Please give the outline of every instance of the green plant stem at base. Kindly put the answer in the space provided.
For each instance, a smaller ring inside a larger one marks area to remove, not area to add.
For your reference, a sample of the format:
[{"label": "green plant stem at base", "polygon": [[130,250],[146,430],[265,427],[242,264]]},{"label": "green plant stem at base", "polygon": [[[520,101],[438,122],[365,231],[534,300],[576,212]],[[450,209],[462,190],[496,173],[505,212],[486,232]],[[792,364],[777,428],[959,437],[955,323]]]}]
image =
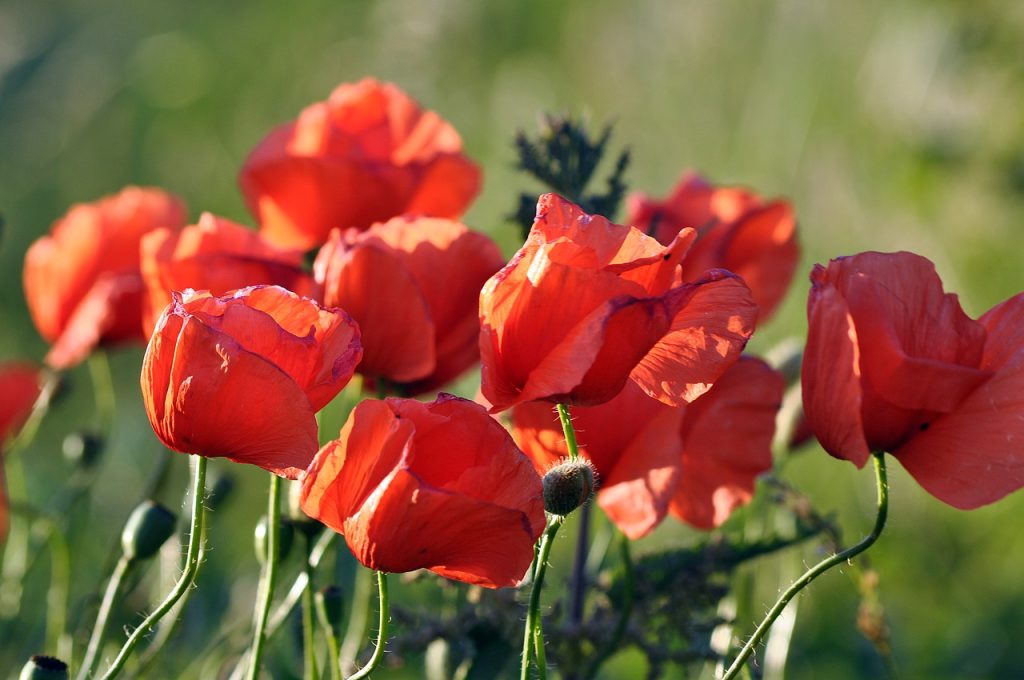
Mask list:
[{"label": "green plant stem at base", "polygon": [[380,662],[387,639],[389,619],[389,599],[387,579],[385,572],[376,571],[378,587],[379,601],[379,620],[377,640],[375,649],[367,665],[354,674],[350,676],[348,680],[357,680],[371,676],[370,675]]},{"label": "green plant stem at base", "polygon": [[153,627],[191,587],[199,570],[200,562],[199,556],[204,524],[204,505],[207,458],[200,456],[190,456],[193,465],[192,518],[185,567],[175,586],[164,600],[131,634],[114,661],[102,677],[102,680],[110,680],[119,674],[128,658],[141,639],[151,631]]},{"label": "green plant stem at base", "polygon": [[304,535],[303,571],[307,575],[306,584],[301,596],[302,608],[303,646],[304,654],[304,680],[318,680],[318,671],[316,663],[313,590],[313,572],[310,566],[309,558],[312,547],[312,538],[308,535]]},{"label": "green plant stem at base", "polygon": [[257,680],[266,639],[266,630],[276,578],[277,570],[279,533],[281,517],[280,498],[282,478],[270,472],[270,482],[268,498],[268,517],[265,565],[256,612],[256,622],[247,678],[251,680]]},{"label": "green plant stem at base", "polygon": [[857,544],[822,561],[807,571],[788,588],[771,609],[725,673],[721,680],[731,680],[737,676],[757,646],[794,596],[818,577],[833,567],[849,560],[868,549],[879,537],[886,523],[888,507],[888,487],[884,453],[876,452],[873,456],[878,496],[876,521],[871,532]]},{"label": "green plant stem at base", "polygon": [[609,641],[601,647],[600,651],[588,667],[584,675],[585,680],[589,680],[596,677],[602,664],[615,653],[622,639],[628,624],[632,611],[635,586],[634,575],[630,551],[630,541],[625,535],[620,533],[619,540],[620,558],[622,562],[625,589],[623,601],[618,620]]},{"label": "green plant stem at base", "polygon": [[338,640],[337,635],[328,615],[322,600],[317,601],[316,610],[317,616],[326,638],[328,653],[328,667],[330,671],[331,680],[342,680]]},{"label": "green plant stem at base", "polygon": [[535,661],[540,679],[546,678],[546,661],[540,612],[540,597],[548,559],[553,541],[564,520],[562,516],[552,516],[546,529],[540,540],[534,571],[534,578],[528,606],[524,634],[520,679],[528,680],[531,661]]},{"label": "green plant stem at base", "polygon": [[129,570],[133,565],[133,561],[126,556],[122,555],[113,572],[106,588],[88,646],[77,677],[78,680],[84,680],[92,675],[98,660],[99,653],[105,639],[109,618],[113,607],[113,603]]},{"label": "green plant stem at base", "polygon": [[68,603],[71,573],[70,554],[66,536],[61,530],[51,525],[47,541],[50,547],[51,563],[51,582],[47,593],[46,650],[55,650],[58,658],[70,658],[71,646],[70,636],[65,633],[67,625]]},{"label": "green plant stem at base", "polygon": [[364,633],[368,621],[370,600],[372,596],[371,581],[372,571],[357,565],[354,579],[352,607],[340,652],[341,658],[341,671],[344,676],[353,672],[356,658],[362,645]]}]

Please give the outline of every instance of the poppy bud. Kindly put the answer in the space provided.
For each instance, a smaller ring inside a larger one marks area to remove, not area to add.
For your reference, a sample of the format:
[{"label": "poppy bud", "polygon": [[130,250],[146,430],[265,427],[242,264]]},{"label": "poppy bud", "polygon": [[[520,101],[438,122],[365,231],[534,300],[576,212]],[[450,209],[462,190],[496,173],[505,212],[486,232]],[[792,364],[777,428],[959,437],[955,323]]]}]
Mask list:
[{"label": "poppy bud", "polygon": [[177,520],[176,516],[164,506],[148,499],[137,506],[128,519],[121,536],[122,548],[126,557],[131,560],[151,558],[175,531]]},{"label": "poppy bud", "polygon": [[[263,515],[256,526],[254,534],[254,546],[257,558],[261,564],[265,564],[268,553],[268,517]],[[281,520],[278,527],[277,544],[277,561],[281,562],[285,559],[290,551],[294,534],[292,523],[286,520]]]},{"label": "poppy bud", "polygon": [[545,510],[551,514],[564,516],[586,503],[595,491],[595,473],[592,463],[587,460],[579,459],[574,461],[567,460],[550,469],[542,479]]},{"label": "poppy bud", "polygon": [[302,483],[298,481],[288,482],[286,501],[286,507],[285,511],[293,527],[308,537],[312,537],[319,533],[324,525],[318,521],[308,516],[301,508],[301,503]]},{"label": "poppy bud", "polygon": [[68,434],[63,441],[62,450],[64,458],[70,463],[86,468],[91,468],[98,460],[103,450],[104,441],[101,435],[93,432],[79,431]]},{"label": "poppy bud", "polygon": [[33,655],[23,668],[19,676],[19,680],[66,680],[69,676],[67,664],[57,658],[43,655]]},{"label": "poppy bud", "polygon": [[318,610],[323,612],[329,624],[336,629],[340,628],[343,624],[344,606],[344,594],[341,588],[334,585],[330,585],[320,590],[315,593],[315,604]]}]

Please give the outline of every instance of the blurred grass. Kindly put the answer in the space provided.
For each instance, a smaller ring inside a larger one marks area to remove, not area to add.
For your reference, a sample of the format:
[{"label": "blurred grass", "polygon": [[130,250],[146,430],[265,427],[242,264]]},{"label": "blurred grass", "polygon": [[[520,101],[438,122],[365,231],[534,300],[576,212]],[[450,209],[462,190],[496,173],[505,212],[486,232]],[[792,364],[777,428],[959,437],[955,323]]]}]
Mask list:
[{"label": "blurred grass", "polygon": [[[616,123],[615,141],[632,148],[631,186],[663,196],[685,168],[793,200],[800,220],[805,273],[813,262],[863,250],[911,249],[934,259],[948,289],[959,293],[972,316],[1024,288],[1024,117],[1024,4],[1012,0],[695,2],[576,0],[558,3],[529,0],[234,1],[4,0],[0,5],[0,210],[6,223],[0,257],[0,358],[40,358],[46,350],[27,317],[20,281],[23,252],[72,202],[91,200],[130,183],[160,185],[185,197],[195,217],[205,209],[251,224],[236,187],[236,173],[249,149],[271,128],[343,82],[370,75],[394,81],[454,123],[486,174],[484,192],[465,220],[514,251],[516,230],[504,220],[527,182],[513,171],[512,132],[533,126],[541,111],[568,111]],[[891,526],[871,555],[891,622],[896,661],[906,678],[1021,677],[1024,665],[1016,645],[1024,636],[1024,542],[1020,538],[1024,495],[967,514],[953,510],[928,497],[894,464]],[[113,357],[120,413],[102,484],[81,522],[92,534],[77,546],[73,600],[77,605],[101,577],[101,564],[159,451],[136,396],[140,350],[124,350]],[[801,598],[788,678],[874,678],[882,669],[870,646],[855,630],[856,588],[849,578],[831,573]],[[223,610],[246,621],[256,581],[249,540],[265,492],[260,471],[225,465],[240,480],[236,499],[211,517],[211,550],[190,617]],[[849,541],[870,526],[873,500],[870,476],[814,450],[790,460],[784,471],[823,510],[835,509]],[[25,460],[35,493],[45,499],[69,472],[57,454],[62,436],[92,418],[88,374],[78,369],[71,376],[76,389],[55,410]],[[761,352],[783,337],[803,334],[806,279],[802,274],[777,319],[759,333],[752,347]],[[764,607],[754,606],[744,631],[775,597],[781,560],[766,560],[754,570]],[[17,641],[3,640],[0,661],[13,670],[38,645],[40,632],[27,628]],[[636,549],[695,539],[689,531],[668,524]],[[175,457],[175,474],[162,500],[176,508],[185,482],[185,461]],[[641,677],[628,655],[621,655],[606,677]],[[568,563],[571,538],[556,545],[555,565]]]}]

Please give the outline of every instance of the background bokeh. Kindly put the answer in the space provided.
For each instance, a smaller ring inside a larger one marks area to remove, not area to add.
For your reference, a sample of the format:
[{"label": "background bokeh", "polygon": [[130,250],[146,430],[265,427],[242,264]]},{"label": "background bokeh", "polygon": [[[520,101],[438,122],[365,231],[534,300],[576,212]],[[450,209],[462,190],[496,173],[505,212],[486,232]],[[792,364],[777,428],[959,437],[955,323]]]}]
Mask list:
[{"label": "background bokeh", "polygon": [[[751,345],[762,352],[789,335],[803,336],[806,274],[812,263],[863,250],[912,250],[931,258],[972,317],[1024,287],[1024,4],[1014,0],[674,2],[591,0],[452,0],[310,1],[3,0],[0,4],[0,208],[5,224],[0,257],[0,358],[41,358],[46,349],[29,320],[20,283],[23,252],[74,202],[95,199],[131,183],[162,186],[186,198],[193,216],[206,209],[249,224],[235,179],[245,155],[266,131],[343,82],[371,75],[394,81],[457,126],[468,152],[486,169],[484,190],[465,222],[496,237],[508,254],[516,247],[516,230],[506,219],[520,190],[534,188],[513,169],[512,134],[518,128],[533,129],[541,111],[565,111],[615,123],[615,142],[632,148],[629,186],[663,196],[686,168],[696,168],[718,182],[744,184],[795,203],[804,252],[801,272],[782,311]],[[925,495],[894,463],[890,529],[870,554],[891,626],[895,660],[904,678],[1024,677],[1023,493],[971,513],[958,512]],[[160,452],[142,412],[137,386],[141,349],[111,355],[118,392],[118,418],[102,481],[79,522],[72,601],[80,603],[100,579],[103,558]],[[857,590],[853,581],[837,569],[800,598],[786,677],[834,679],[876,677],[882,665],[856,627]],[[249,620],[256,570],[250,547],[252,525],[263,507],[262,474],[234,466],[238,496],[210,518],[212,551],[189,620],[226,609],[243,624]],[[874,500],[871,476],[810,447],[784,463],[781,475],[803,489],[820,511],[834,511],[848,541],[869,528]],[[63,435],[94,418],[88,374],[83,366],[26,457],[30,488],[45,500],[69,473],[57,450]],[[750,630],[780,587],[818,554],[810,547],[755,564],[753,604],[739,622]],[[0,667],[16,669],[42,637],[28,622],[15,636],[0,640]],[[697,540],[694,533],[673,523],[636,545],[636,552]],[[176,507],[187,476],[182,457],[163,499]],[[605,677],[643,677],[634,657],[623,655]],[[166,677],[189,677],[185,658],[171,657]],[[567,564],[571,539],[561,539],[555,564]],[[198,624],[185,627],[181,655]],[[413,665],[395,675],[418,677]]]}]

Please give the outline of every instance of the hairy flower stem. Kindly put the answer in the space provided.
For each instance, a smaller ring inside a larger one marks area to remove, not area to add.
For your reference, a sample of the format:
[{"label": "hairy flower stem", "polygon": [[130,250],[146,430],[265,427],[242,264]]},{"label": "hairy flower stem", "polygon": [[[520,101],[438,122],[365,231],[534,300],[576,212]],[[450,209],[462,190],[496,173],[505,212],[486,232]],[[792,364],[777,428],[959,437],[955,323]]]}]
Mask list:
[{"label": "hairy flower stem", "polygon": [[277,573],[281,515],[280,498],[282,478],[271,472],[268,499],[268,518],[265,562],[256,613],[256,622],[247,676],[249,680],[257,680],[266,639],[266,630]]},{"label": "hairy flower stem", "polygon": [[107,585],[90,639],[85,656],[81,664],[77,679],[84,680],[92,675],[98,660],[99,653],[106,636],[107,626],[114,601],[129,570],[133,565],[133,561],[123,554],[115,568]]},{"label": "hairy flower stem", "polygon": [[525,625],[520,680],[528,680],[531,661],[535,659],[539,678],[546,679],[546,660],[540,611],[540,597],[547,565],[547,561],[553,541],[564,520],[563,516],[551,516],[548,526],[540,540],[534,572],[534,576]]},{"label": "hairy flower stem", "polygon": [[190,529],[188,546],[184,569],[173,589],[162,602],[131,634],[114,661],[102,677],[102,680],[110,680],[119,674],[128,658],[139,642],[191,587],[199,570],[202,538],[204,522],[204,505],[207,458],[200,456],[191,456],[193,471],[192,506],[191,511],[192,520]]},{"label": "hairy flower stem", "polygon": [[368,677],[375,669],[381,660],[387,640],[389,619],[389,600],[387,578],[384,572],[376,571],[379,599],[379,618],[377,639],[375,648],[370,660],[362,669],[350,676],[348,680],[357,680]]},{"label": "hairy flower stem", "polygon": [[876,520],[872,531],[857,544],[822,561],[807,571],[785,591],[741,650],[722,678],[722,680],[731,680],[737,676],[757,646],[794,596],[818,577],[833,567],[849,560],[868,549],[878,538],[883,530],[886,522],[888,509],[888,485],[884,453],[877,452],[873,454],[878,498]]},{"label": "hairy flower stem", "polygon": [[568,406],[563,404],[557,404],[557,409],[565,438],[570,461],[574,461],[578,459],[578,446]]},{"label": "hairy flower stem", "polygon": [[340,651],[341,659],[341,671],[344,676],[354,671],[356,657],[362,644],[364,632],[366,628],[369,610],[369,601],[372,596],[370,580],[373,572],[357,564],[354,577],[352,601],[352,606],[347,627]]}]

